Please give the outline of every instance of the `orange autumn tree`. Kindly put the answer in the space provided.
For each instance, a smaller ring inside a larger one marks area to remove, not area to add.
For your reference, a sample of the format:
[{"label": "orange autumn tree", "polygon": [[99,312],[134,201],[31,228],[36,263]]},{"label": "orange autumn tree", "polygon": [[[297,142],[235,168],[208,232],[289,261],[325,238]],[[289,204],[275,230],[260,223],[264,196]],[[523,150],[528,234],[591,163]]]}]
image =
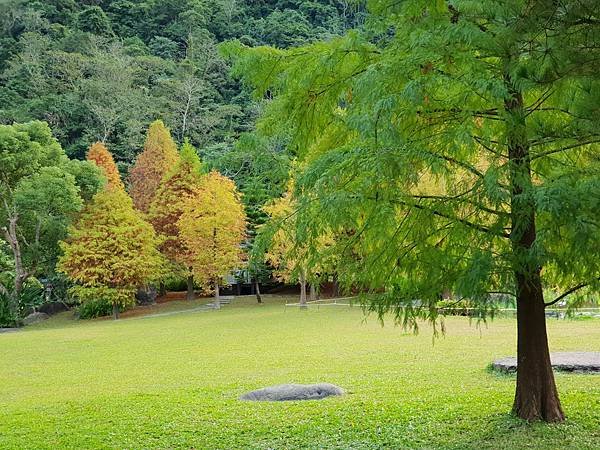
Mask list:
[{"label": "orange autumn tree", "polygon": [[240,268],[243,260],[242,244],[245,238],[246,222],[245,212],[234,182],[216,171],[212,171],[204,177],[192,196],[188,197],[184,205],[183,212],[177,224],[180,231],[180,236],[188,251],[189,263],[195,278],[205,286],[213,285],[215,296],[215,308],[220,308],[219,293],[219,287],[224,278],[235,269]]},{"label": "orange autumn tree", "polygon": [[104,300],[112,304],[114,319],[118,318],[120,308],[135,303],[135,289],[159,278],[163,262],[158,247],[159,241],[152,227],[133,206],[133,202],[124,189],[109,184],[105,189],[96,194],[84,210],[75,224],[70,227],[68,240],[59,243],[64,255],[59,260],[57,270],[66,275],[76,285],[70,292],[82,302]]},{"label": "orange autumn tree", "polygon": [[179,158],[176,145],[172,138],[170,133],[161,120],[156,120],[149,126],[143,151],[137,157],[135,163],[129,172],[130,191],[135,207],[142,212],[147,213],[162,179],[168,171],[172,169],[176,164]]},{"label": "orange autumn tree", "polygon": [[86,155],[87,160],[94,162],[97,166],[101,168],[107,180],[107,187],[114,186],[124,190],[124,187],[120,175],[112,155],[101,141],[92,144]]},{"label": "orange autumn tree", "polygon": [[193,146],[186,140],[181,149],[179,159],[175,166],[168,172],[162,180],[157,190],[148,212],[148,218],[163,241],[161,251],[171,262],[183,269],[188,281],[187,298],[191,300],[194,296],[194,283],[193,272],[186,244],[181,238],[177,224],[183,211],[186,200],[195,194],[202,180],[202,169],[200,160]]}]

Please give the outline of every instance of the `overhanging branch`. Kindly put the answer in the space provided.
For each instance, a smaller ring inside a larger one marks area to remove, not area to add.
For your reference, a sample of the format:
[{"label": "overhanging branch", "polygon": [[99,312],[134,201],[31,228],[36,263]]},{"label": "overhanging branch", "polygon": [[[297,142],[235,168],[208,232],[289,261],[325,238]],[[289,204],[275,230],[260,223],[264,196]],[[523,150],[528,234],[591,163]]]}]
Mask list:
[{"label": "overhanging branch", "polygon": [[474,223],[464,219],[444,213],[436,209],[433,209],[417,203],[411,203],[400,200],[394,202],[407,207],[426,211],[434,215],[458,222],[468,227],[484,233],[503,238],[510,239],[510,234],[494,230],[484,225]]},{"label": "overhanging branch", "polygon": [[540,158],[548,156],[554,154],[569,150],[579,147],[596,143],[600,143],[600,138],[597,139],[580,142],[570,145],[540,153],[535,154],[530,157],[530,161]]},{"label": "overhanging branch", "polygon": [[[581,283],[569,289],[552,301],[550,302],[544,303],[545,307],[551,306],[557,303],[569,295],[577,291],[590,285],[591,283],[592,282],[588,282],[584,283]],[[600,280],[600,278],[597,279]]]}]

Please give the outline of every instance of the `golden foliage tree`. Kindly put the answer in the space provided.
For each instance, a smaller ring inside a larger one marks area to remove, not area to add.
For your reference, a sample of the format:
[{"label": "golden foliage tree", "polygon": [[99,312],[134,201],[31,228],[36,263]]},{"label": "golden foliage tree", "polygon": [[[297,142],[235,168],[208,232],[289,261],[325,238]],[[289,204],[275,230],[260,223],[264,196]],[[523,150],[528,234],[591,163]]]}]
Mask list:
[{"label": "golden foliage tree", "polygon": [[300,285],[300,305],[305,306],[307,302],[307,283],[310,283],[310,300],[316,300],[316,292],[320,276],[329,271],[334,264],[331,262],[332,257],[327,250],[334,245],[335,241],[330,232],[322,234],[316,241],[319,258],[315,260],[312,256],[307,246],[298,240],[296,223],[297,217],[297,206],[292,193],[293,186],[290,186],[284,195],[263,208],[269,217],[269,221],[266,225],[265,233],[270,235],[268,247],[265,253],[265,259],[274,269],[274,276],[284,282],[288,283],[297,281]]},{"label": "golden foliage tree", "polygon": [[112,155],[101,141],[92,144],[86,155],[87,160],[94,162],[97,166],[101,168],[107,180],[107,186],[112,187],[124,188],[120,175]]},{"label": "golden foliage tree", "polygon": [[136,288],[158,278],[162,265],[162,257],[158,249],[159,241],[152,227],[133,206],[132,200],[123,189],[116,189],[110,186],[97,194],[86,207],[77,221],[69,230],[69,239],[60,243],[63,254],[59,261],[58,269],[77,285],[73,290],[74,294],[83,301],[102,298],[108,300],[113,306],[114,317],[118,319],[119,307],[133,303]]},{"label": "golden foliage tree", "polygon": [[194,148],[186,141],[182,147],[179,159],[175,166],[168,172],[162,180],[157,190],[148,212],[148,217],[154,228],[161,237],[162,241],[161,250],[170,261],[181,266],[185,269],[188,280],[188,299],[192,299],[194,295],[193,286],[193,272],[190,264],[187,246],[180,236],[177,224],[183,211],[186,200],[194,195],[202,180],[201,162]]},{"label": "golden foliage tree", "polygon": [[143,151],[138,156],[129,174],[130,187],[130,191],[135,207],[142,212],[147,213],[162,179],[165,175],[170,170],[176,165],[179,158],[176,145],[169,131],[161,120],[156,120],[149,126]]},{"label": "golden foliage tree", "polygon": [[188,263],[192,270],[195,277],[205,286],[212,284],[215,294],[215,307],[219,308],[219,286],[224,277],[242,264],[243,256],[242,245],[245,238],[246,218],[243,206],[240,200],[240,196],[233,181],[217,172],[213,171],[204,177],[193,195],[186,200],[181,217],[177,223],[182,241],[188,250]]},{"label": "golden foliage tree", "polygon": [[308,272],[308,268],[303,261],[300,248],[295,245],[296,240],[295,233],[295,224],[291,223],[294,219],[294,203],[292,199],[291,192],[288,191],[285,195],[264,207],[265,212],[269,215],[271,228],[273,229],[269,247],[265,255],[265,260],[275,269],[274,272],[275,277],[284,282],[288,283],[296,281],[300,284],[301,293],[300,296],[300,305],[306,305],[306,288]]}]

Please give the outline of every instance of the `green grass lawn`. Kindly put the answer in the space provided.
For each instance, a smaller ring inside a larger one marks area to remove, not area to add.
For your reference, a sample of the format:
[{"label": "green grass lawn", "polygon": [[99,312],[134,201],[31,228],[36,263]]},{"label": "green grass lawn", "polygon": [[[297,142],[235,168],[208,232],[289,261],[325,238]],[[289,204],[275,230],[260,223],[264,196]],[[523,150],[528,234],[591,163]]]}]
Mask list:
[{"label": "green grass lawn", "polygon": [[[219,311],[184,313],[154,317],[82,322],[63,315],[16,333],[0,334],[0,449],[110,448],[279,449],[305,448],[376,449],[424,448],[483,449],[596,449],[600,448],[600,375],[557,374],[557,382],[568,420],[562,425],[524,424],[510,416],[515,377],[490,374],[486,367],[493,358],[515,354],[515,321],[504,317],[479,330],[465,318],[447,318],[447,336],[434,341],[426,324],[417,336],[388,324],[382,327],[375,317],[364,319],[360,308],[326,307],[304,311],[281,306],[281,299],[267,296],[267,305],[257,306],[251,298],[241,299]],[[316,401],[272,403],[241,402],[236,398],[244,392],[269,385],[291,382],[308,383],[321,381],[335,383],[348,390],[347,396]],[[600,347],[600,320],[549,320],[551,351],[572,350],[598,351]],[[155,312],[199,305],[180,302],[149,310]]]}]

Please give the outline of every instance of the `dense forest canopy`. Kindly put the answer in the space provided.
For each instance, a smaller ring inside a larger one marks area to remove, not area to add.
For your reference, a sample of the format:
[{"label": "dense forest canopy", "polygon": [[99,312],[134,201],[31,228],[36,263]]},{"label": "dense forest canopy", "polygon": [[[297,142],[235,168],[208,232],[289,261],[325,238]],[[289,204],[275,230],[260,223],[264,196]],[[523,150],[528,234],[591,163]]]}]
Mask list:
[{"label": "dense forest canopy", "polygon": [[258,107],[229,75],[229,65],[218,52],[217,45],[224,40],[237,39],[248,45],[295,46],[340,34],[363,19],[358,7],[350,1],[336,0],[307,1],[189,0],[168,1],[150,0],[81,1],[67,0],[32,1],[26,0],[5,0],[0,5],[0,123],[25,122],[34,119],[47,121],[69,156],[82,158],[90,142],[101,140],[110,147],[123,170],[141,149],[145,127],[156,118],[163,119],[180,144],[185,136],[214,164],[229,149],[240,134],[251,129]]}]

